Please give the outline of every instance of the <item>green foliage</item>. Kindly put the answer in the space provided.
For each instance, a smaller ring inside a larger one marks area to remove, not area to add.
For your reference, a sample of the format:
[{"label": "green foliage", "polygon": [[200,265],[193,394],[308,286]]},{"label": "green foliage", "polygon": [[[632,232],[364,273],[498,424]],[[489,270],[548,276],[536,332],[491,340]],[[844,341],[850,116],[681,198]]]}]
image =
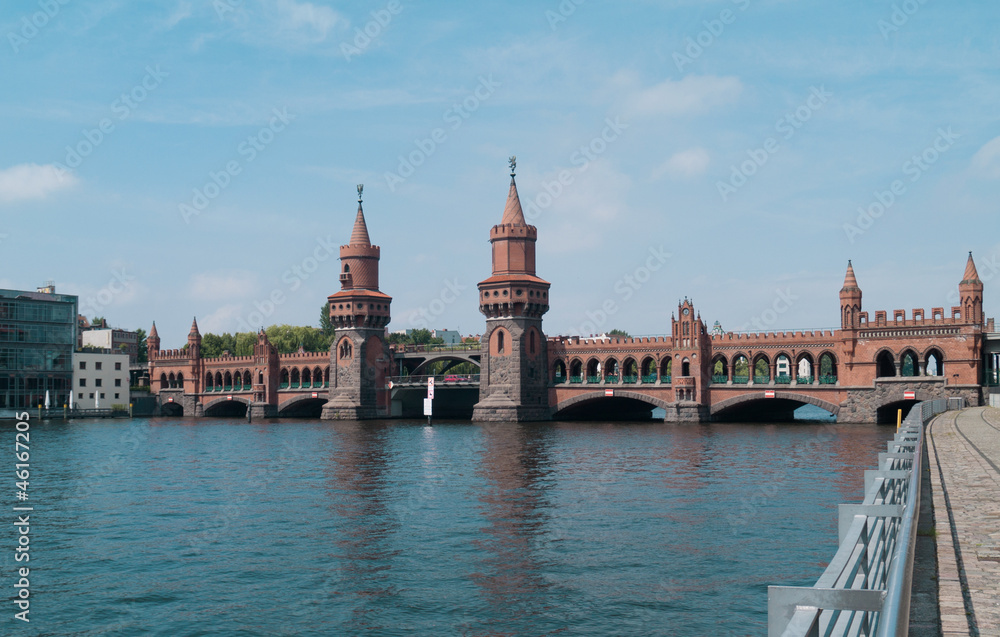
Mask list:
[{"label": "green foliage", "polygon": [[147,334],[143,328],[136,329],[138,350],[137,355],[137,362],[141,363],[148,362],[148,350],[146,341],[147,337]]},{"label": "green foliage", "polygon": [[390,333],[388,337],[388,344],[412,344],[412,340],[409,336],[404,333]]},{"label": "green foliage", "polygon": [[443,338],[437,337],[432,337],[431,331],[427,329],[414,329],[408,334],[393,333],[389,335],[388,343],[393,344],[411,345],[444,344]]},{"label": "green foliage", "polygon": [[616,329],[612,329],[607,333],[609,336],[623,338],[630,338],[630,334],[624,330]]},{"label": "green foliage", "polygon": [[[318,328],[305,326],[273,325],[265,329],[268,339],[282,355],[298,351],[300,344],[307,352],[328,352],[333,339],[333,333],[325,334]],[[201,353],[203,357],[214,358],[222,356],[226,350],[233,356],[252,356],[258,335],[254,332],[242,332],[231,334],[227,332],[220,335],[209,333],[202,336]]]},{"label": "green foliage", "polygon": [[719,360],[715,362],[713,369],[713,375],[722,375],[725,373],[723,361]]},{"label": "green foliage", "polygon": [[749,363],[746,358],[741,356],[740,358],[736,360],[733,366],[734,368],[734,376],[749,376]]},{"label": "green foliage", "polygon": [[335,329],[329,314],[329,301],[321,307],[320,322],[319,321],[320,329],[324,336],[328,336],[332,337]]}]

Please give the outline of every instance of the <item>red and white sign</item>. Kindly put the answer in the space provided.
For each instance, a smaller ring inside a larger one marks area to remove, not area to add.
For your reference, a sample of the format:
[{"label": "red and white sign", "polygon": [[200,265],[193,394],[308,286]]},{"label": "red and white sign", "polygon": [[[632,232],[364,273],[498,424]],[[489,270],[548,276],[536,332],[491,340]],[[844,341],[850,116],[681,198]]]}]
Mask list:
[{"label": "red and white sign", "polygon": [[231,395],[229,395],[225,398],[230,401],[233,400],[233,396]]},{"label": "red and white sign", "polygon": [[318,392],[312,392],[311,395],[312,398],[318,398]]},{"label": "red and white sign", "polygon": [[428,378],[427,391],[427,399],[434,399],[434,377]]},{"label": "red and white sign", "polygon": [[775,398],[775,391],[773,390],[765,390],[765,398]]},{"label": "red and white sign", "polygon": [[605,396],[608,397],[613,397],[614,395],[614,390],[612,389],[606,389],[605,392]]},{"label": "red and white sign", "polygon": [[915,400],[915,391],[904,391],[904,400]]},{"label": "red and white sign", "polygon": [[168,402],[174,402],[174,401],[173,397],[169,397],[168,400]]}]

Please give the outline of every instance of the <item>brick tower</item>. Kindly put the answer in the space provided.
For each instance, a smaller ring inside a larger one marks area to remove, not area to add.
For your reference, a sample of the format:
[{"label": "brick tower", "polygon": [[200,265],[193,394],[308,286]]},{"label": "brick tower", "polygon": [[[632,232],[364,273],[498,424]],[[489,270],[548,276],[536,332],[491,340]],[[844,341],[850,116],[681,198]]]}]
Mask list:
[{"label": "brick tower", "polygon": [[391,297],[379,291],[379,271],[380,247],[371,245],[362,208],[363,185],[358,185],[359,198],[357,214],[349,244],[340,247],[341,272],[340,279],[342,290],[328,297],[330,317],[335,329],[335,337],[330,350],[330,386],[329,399],[322,409],[322,419],[358,420],[389,416],[388,397],[385,387],[391,364],[391,356],[385,337],[385,327],[390,321],[390,309]]},{"label": "brick tower", "polygon": [[[862,293],[855,275],[851,261],[849,259],[843,286],[839,293],[840,303],[842,347],[845,354],[845,363],[847,371],[852,371],[858,340],[858,331],[861,326],[862,302]],[[816,377],[820,375],[820,369],[813,369],[809,372]]]},{"label": "brick tower", "polygon": [[150,331],[147,336],[146,342],[147,346],[147,360],[154,360],[160,349],[160,340],[154,320]]},{"label": "brick tower", "polygon": [[984,285],[980,279],[970,251],[965,272],[959,286],[960,298],[960,303],[962,310],[962,317],[966,322],[978,325],[984,325],[982,304]]},{"label": "brick tower", "polygon": [[510,422],[549,420],[547,358],[547,344],[542,328],[542,316],[548,309],[548,293],[550,284],[536,276],[535,253],[537,228],[526,223],[519,200],[515,180],[515,158],[511,157],[511,183],[504,213],[500,224],[493,227],[490,233],[492,248],[492,276],[479,283],[480,310],[486,317],[486,329],[481,342],[480,402],[474,408],[473,421]]}]

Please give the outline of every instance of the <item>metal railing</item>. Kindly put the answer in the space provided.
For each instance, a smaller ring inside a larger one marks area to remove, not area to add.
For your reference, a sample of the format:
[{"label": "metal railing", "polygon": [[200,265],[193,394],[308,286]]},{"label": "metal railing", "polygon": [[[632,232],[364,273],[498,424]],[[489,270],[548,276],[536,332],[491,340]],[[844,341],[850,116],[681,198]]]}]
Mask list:
[{"label": "metal railing", "polygon": [[920,485],[925,422],[936,414],[965,404],[961,399],[942,399],[919,403],[914,406],[888,446],[887,452],[879,454],[878,470],[865,472],[866,494],[862,504],[841,504],[839,511],[839,547],[833,559],[813,587],[768,586],[768,636],[773,637],[848,635],[907,636],[916,532],[920,506]]},{"label": "metal railing", "polygon": [[435,386],[448,385],[463,385],[478,384],[480,381],[480,374],[437,374],[435,375],[421,375],[393,376],[388,379],[394,386],[419,386],[426,385],[429,378],[434,378]]}]

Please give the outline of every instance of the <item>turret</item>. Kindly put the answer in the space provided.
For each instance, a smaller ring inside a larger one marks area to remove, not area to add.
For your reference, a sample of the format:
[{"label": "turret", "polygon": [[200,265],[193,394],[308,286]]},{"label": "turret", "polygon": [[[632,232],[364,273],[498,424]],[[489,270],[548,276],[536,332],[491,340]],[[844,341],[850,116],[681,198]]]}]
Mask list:
[{"label": "turret", "polygon": [[200,353],[201,337],[195,317],[187,338],[188,346],[188,356],[193,359],[200,358]]},{"label": "turret", "polygon": [[146,340],[147,350],[147,356],[148,360],[154,360],[158,354],[160,349],[160,339],[156,328],[155,321],[154,321]]},{"label": "turret", "polygon": [[983,316],[982,303],[984,286],[979,276],[970,250],[963,278],[959,285],[960,301],[962,309],[962,318],[966,322],[978,325],[983,325]]},{"label": "turret", "polygon": [[857,282],[851,261],[849,260],[843,286],[839,294],[840,299],[841,325],[842,329],[858,329],[860,325],[860,321],[859,316],[861,312],[862,304],[862,292]]}]

